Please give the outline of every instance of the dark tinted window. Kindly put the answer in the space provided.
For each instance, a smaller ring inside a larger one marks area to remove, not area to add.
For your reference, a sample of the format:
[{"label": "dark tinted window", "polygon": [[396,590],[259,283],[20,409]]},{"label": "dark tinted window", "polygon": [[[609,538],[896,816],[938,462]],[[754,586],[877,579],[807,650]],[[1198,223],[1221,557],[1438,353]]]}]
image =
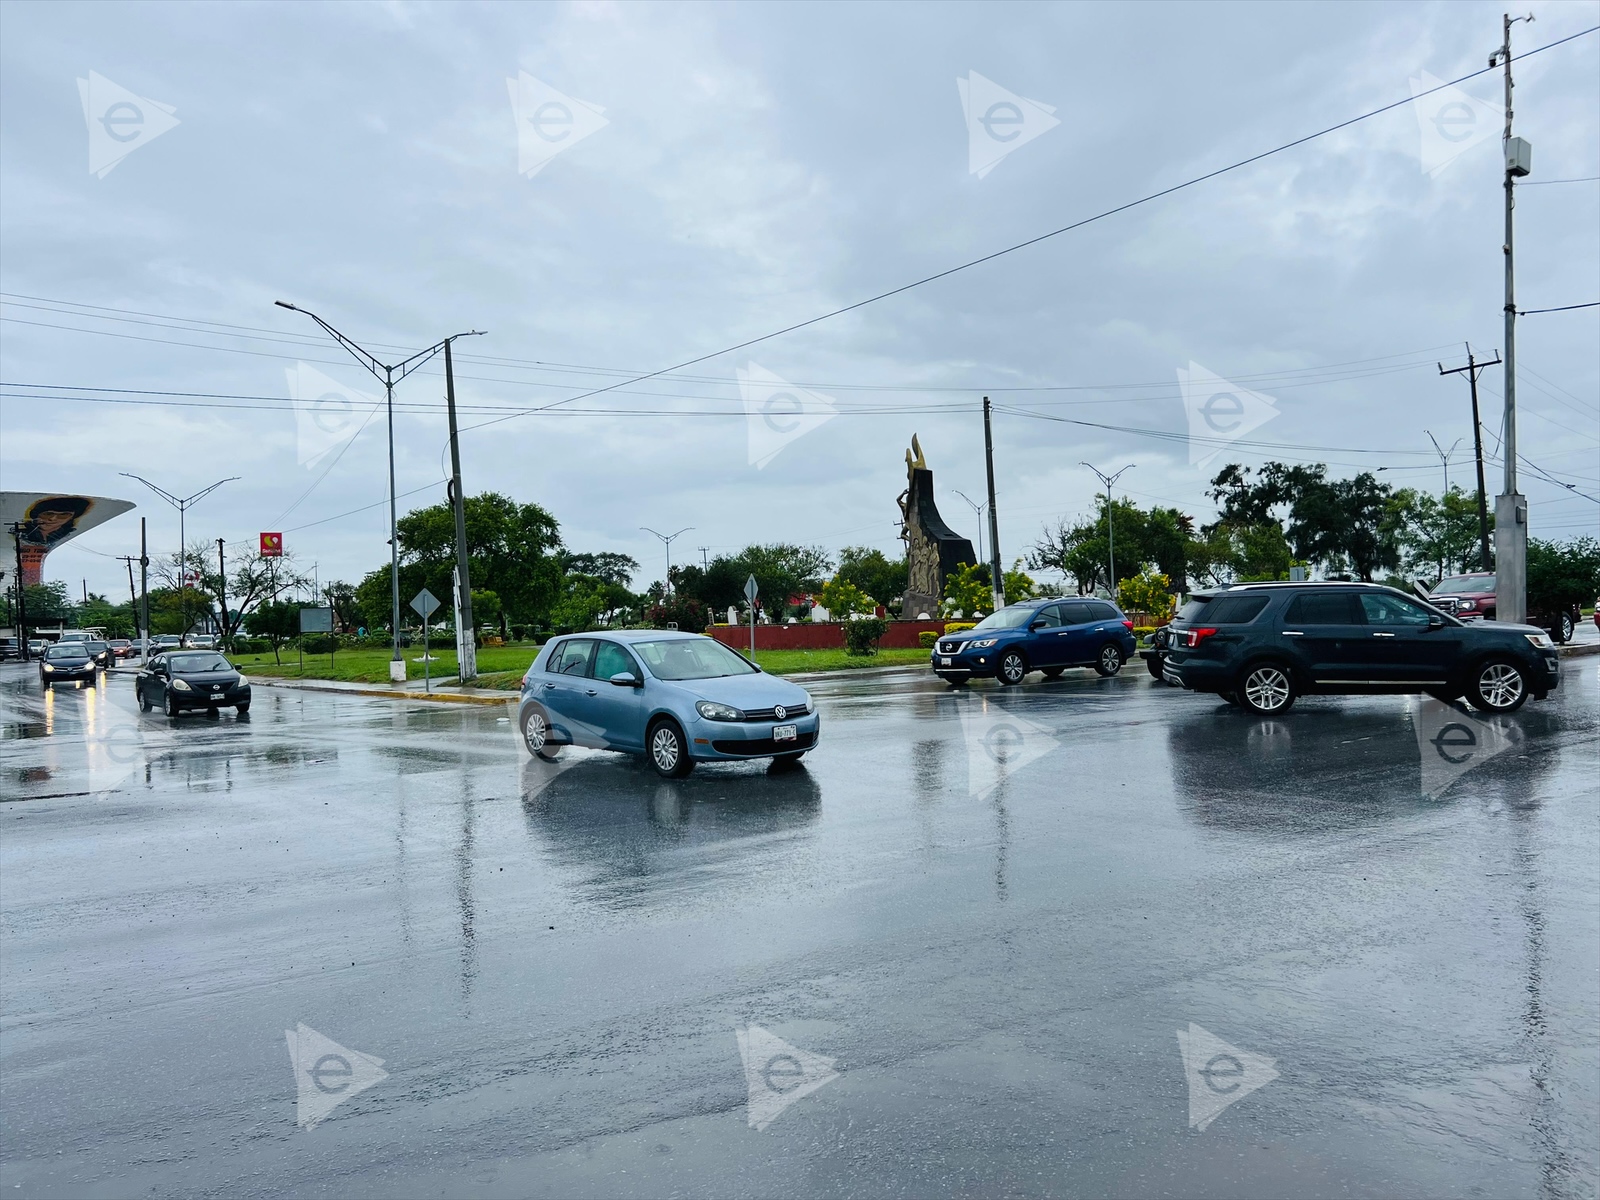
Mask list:
[{"label": "dark tinted window", "polygon": [[1062,623],[1060,611],[1060,605],[1046,605],[1037,612],[1029,626],[1040,625],[1046,628],[1059,627]]},{"label": "dark tinted window", "polygon": [[1430,621],[1430,612],[1419,604],[1400,596],[1377,592],[1360,595],[1360,602],[1368,624],[1377,625],[1402,625],[1427,626]]},{"label": "dark tinted window", "polygon": [[1301,594],[1292,601],[1285,613],[1284,622],[1290,625],[1326,625],[1363,623],[1355,610],[1354,596],[1350,593],[1336,593],[1316,592]]},{"label": "dark tinted window", "polygon": [[1089,601],[1084,603],[1089,611],[1088,621],[1114,620],[1121,620],[1121,615],[1113,605],[1103,601]]},{"label": "dark tinted window", "polygon": [[1070,601],[1060,605],[1062,612],[1062,623],[1069,626],[1084,624],[1096,619],[1090,615],[1089,603],[1081,601]]},{"label": "dark tinted window", "polygon": [[1260,614],[1267,604],[1267,597],[1262,595],[1239,595],[1218,597],[1206,610],[1205,619],[1208,624],[1247,623],[1254,620]]},{"label": "dark tinted window", "polygon": [[1176,619],[1183,622],[1192,623],[1200,620],[1214,598],[1208,595],[1192,596],[1182,607]]}]

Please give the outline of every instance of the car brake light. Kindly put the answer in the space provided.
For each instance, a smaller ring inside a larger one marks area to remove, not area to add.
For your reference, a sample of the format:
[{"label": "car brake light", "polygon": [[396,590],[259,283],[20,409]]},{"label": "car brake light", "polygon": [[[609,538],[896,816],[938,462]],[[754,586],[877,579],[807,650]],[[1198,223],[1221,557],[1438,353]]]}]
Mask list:
[{"label": "car brake light", "polygon": [[1123,618],[1122,623],[1130,631],[1134,628],[1134,624],[1131,619]]},{"label": "car brake light", "polygon": [[1217,633],[1217,629],[1213,627],[1201,627],[1187,630],[1185,634],[1187,648],[1194,648],[1204,639]]}]

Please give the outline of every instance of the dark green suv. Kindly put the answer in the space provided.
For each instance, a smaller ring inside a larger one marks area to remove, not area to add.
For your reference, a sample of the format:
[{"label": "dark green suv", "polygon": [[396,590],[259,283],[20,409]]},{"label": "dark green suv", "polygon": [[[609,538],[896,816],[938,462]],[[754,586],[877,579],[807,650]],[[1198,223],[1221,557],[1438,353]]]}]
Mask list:
[{"label": "dark green suv", "polygon": [[1531,696],[1542,699],[1559,685],[1559,658],[1549,633],[1535,626],[1484,622],[1465,623],[1393,588],[1371,584],[1330,582],[1242,584],[1192,596],[1173,622],[1163,677],[1188,689],[1216,694],[1259,714],[1282,714],[1301,694],[1424,693],[1448,702],[1463,697],[1480,710],[1496,713],[1515,711]]}]

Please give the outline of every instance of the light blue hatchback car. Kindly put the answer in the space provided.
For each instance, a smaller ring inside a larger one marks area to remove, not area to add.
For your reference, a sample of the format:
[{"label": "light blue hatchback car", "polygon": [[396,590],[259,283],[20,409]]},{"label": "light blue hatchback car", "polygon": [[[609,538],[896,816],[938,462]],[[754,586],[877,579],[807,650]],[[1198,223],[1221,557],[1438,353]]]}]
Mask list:
[{"label": "light blue hatchback car", "polygon": [[778,762],[795,762],[817,744],[821,725],[811,696],[801,687],[763,672],[744,657],[707,636],[669,631],[633,631],[576,635],[551,639],[542,649],[523,678],[518,723],[529,752],[553,760],[565,744],[646,754],[658,773],[667,777],[687,776],[697,762],[771,757]]}]

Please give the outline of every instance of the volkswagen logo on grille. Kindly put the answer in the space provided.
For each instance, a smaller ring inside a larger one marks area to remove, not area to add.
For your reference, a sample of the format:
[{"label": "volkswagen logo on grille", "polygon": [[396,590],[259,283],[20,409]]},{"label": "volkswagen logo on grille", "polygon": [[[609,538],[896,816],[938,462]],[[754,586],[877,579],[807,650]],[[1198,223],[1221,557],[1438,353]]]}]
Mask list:
[{"label": "volkswagen logo on grille", "polygon": [[773,711],[774,718],[781,721],[787,716],[787,711],[785,707],[781,705],[775,705]]}]

